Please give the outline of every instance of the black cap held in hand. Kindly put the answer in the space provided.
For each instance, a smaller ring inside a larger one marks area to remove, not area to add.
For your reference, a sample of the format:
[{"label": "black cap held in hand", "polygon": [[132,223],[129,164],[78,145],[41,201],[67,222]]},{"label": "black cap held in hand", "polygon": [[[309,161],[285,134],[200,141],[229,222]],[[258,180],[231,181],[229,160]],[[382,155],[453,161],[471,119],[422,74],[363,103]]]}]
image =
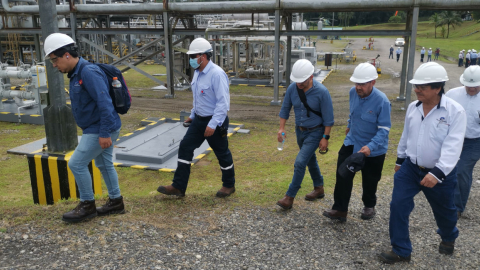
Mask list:
[{"label": "black cap held in hand", "polygon": [[340,165],[339,169],[338,167],[338,172],[342,177],[346,178],[353,177],[355,173],[359,171],[364,167],[366,158],[365,154],[361,153],[355,153],[351,155]]}]

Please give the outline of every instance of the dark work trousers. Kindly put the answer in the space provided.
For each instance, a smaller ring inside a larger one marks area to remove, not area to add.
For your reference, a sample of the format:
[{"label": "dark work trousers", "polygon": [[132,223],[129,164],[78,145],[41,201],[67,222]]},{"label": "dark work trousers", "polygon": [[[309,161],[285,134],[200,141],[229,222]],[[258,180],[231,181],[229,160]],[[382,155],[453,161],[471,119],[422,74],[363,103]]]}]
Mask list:
[{"label": "dark work trousers", "polygon": [[463,66],[463,58],[459,58],[459,62],[458,65],[459,67]]},{"label": "dark work trousers", "polygon": [[470,60],[467,58],[465,61],[465,68],[468,68],[470,65]]},{"label": "dark work trousers", "polygon": [[398,63],[400,56],[400,54],[396,54],[397,60]]},{"label": "dark work trousers", "polygon": [[[361,171],[362,175],[362,184],[363,192],[362,199],[364,206],[370,208],[376,206],[376,194],[378,182],[380,181],[386,154],[374,157],[367,157],[366,160],[365,165]],[[347,212],[353,186],[353,181],[354,175],[350,178],[343,178],[338,172],[338,168],[344,161],[347,158],[353,153],[354,145],[348,146],[342,145],[338,155],[336,178],[336,182],[334,192],[334,204],[332,208],[334,210]]]},{"label": "dark work trousers", "polygon": [[[201,120],[197,115],[189,127],[186,134],[180,144],[178,155],[178,166],[175,172],[172,186],[180,190],[185,191],[187,188],[194,151],[197,148],[206,140],[214,152],[219,162],[222,173],[222,178],[223,186],[229,188],[234,187],[235,183],[235,176],[232,155],[228,147],[228,136],[222,136],[218,126],[213,135],[209,137],[204,137],[204,134],[211,117],[202,118]],[[227,115],[222,126],[226,129],[228,129],[229,123],[229,119]]]},{"label": "dark work trousers", "polygon": [[421,58],[420,61],[423,62],[424,62],[424,54],[421,54]]},{"label": "dark work trousers", "polygon": [[390,51],[389,58],[390,60],[390,58],[393,59],[394,58],[393,55],[393,51]]}]

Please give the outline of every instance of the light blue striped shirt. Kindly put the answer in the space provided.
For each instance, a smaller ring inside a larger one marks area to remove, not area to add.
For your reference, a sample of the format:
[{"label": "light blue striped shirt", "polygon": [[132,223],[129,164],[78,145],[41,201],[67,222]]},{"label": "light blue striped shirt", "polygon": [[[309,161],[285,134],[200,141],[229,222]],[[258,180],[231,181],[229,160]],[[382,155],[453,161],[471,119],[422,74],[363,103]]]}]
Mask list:
[{"label": "light blue striped shirt", "polygon": [[196,114],[203,117],[212,116],[212,118],[209,122],[208,127],[214,129],[218,126],[222,125],[230,108],[229,81],[226,73],[217,65],[210,61],[209,62],[202,72],[196,69],[191,85],[193,97],[193,108],[191,111],[190,119],[194,119]]}]

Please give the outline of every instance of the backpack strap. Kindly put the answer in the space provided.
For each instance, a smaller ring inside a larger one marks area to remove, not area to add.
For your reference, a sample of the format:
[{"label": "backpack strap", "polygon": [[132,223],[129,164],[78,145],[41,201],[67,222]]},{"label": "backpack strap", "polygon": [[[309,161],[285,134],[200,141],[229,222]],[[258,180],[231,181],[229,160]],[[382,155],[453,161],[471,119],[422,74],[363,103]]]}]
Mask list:
[{"label": "backpack strap", "polygon": [[[81,75],[83,68],[87,65],[93,64],[88,62],[86,63],[85,64],[80,66],[77,72],[77,76],[79,76],[79,80],[83,80],[82,79]],[[83,87],[83,84],[80,85]]]},{"label": "backpack strap", "polygon": [[298,94],[301,101],[307,110],[307,117],[310,117],[309,112],[310,111],[311,111],[320,117],[322,117],[322,113],[314,110],[310,108],[310,107],[307,102],[306,97],[306,96],[303,90],[296,87],[297,91]]}]

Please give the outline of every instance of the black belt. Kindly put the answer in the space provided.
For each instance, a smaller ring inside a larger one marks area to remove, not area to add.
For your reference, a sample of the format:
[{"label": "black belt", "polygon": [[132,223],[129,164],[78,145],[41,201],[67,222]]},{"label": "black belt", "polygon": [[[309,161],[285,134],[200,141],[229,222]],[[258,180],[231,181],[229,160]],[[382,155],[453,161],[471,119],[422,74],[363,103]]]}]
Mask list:
[{"label": "black belt", "polygon": [[324,126],[321,124],[319,125],[318,125],[314,127],[309,128],[305,127],[297,126],[301,131],[308,131],[306,130],[310,131],[318,128],[320,128]]},{"label": "black belt", "polygon": [[415,165],[423,172],[427,173],[431,171],[432,169],[431,168],[427,168],[422,166],[420,166],[417,164]]},{"label": "black belt", "polygon": [[195,114],[195,118],[199,119],[200,120],[209,120],[213,117],[211,116],[201,116],[197,114]]},{"label": "black belt", "polygon": [[465,140],[474,140],[472,141],[480,140],[480,137],[476,138],[465,138]]}]

